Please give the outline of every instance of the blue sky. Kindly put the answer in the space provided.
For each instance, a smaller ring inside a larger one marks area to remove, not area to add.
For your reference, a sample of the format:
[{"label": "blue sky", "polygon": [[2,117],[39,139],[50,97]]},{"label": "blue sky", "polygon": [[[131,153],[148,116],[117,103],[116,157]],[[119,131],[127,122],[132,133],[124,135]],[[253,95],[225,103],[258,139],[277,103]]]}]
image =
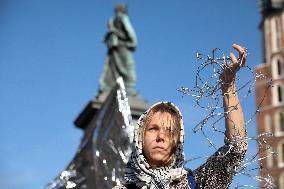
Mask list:
[{"label": "blue sky", "polygon": [[[30,0],[26,1],[16,0],[1,0],[0,5],[0,105],[0,184],[2,189],[34,189],[43,187],[63,170],[73,157],[83,134],[81,130],[75,128],[73,122],[88,101],[92,99],[96,94],[99,79],[103,66],[106,54],[106,48],[102,41],[105,33],[108,18],[113,15],[113,8],[118,1],[114,0]],[[212,48],[219,47],[227,54],[232,51],[231,47],[232,43],[239,43],[249,49],[248,65],[253,68],[261,62],[261,52],[260,33],[258,29],[260,18],[257,1],[251,0],[199,0],[194,1],[182,0],[174,1],[158,0],[154,1],[148,0],[127,0],[130,18],[138,36],[138,46],[135,56],[138,80],[137,89],[141,95],[151,104],[160,100],[169,100],[175,102],[181,109],[185,117],[186,137],[186,157],[191,158],[200,155],[208,155],[213,152],[201,135],[192,133],[191,129],[202,117],[202,112],[194,107],[194,101],[188,97],[182,98],[176,89],[182,86],[193,86],[197,64],[195,54],[197,50],[209,55]],[[254,110],[254,95],[242,101],[247,119]],[[249,126],[249,136],[256,136],[255,120]],[[250,79],[250,75],[244,74],[240,77],[244,81]],[[256,183],[251,180],[243,180],[239,181],[251,184]],[[188,166],[195,168],[198,163],[194,162]],[[249,155],[255,151],[253,144]],[[222,140],[223,136],[215,135]],[[195,147],[200,144],[200,148]]]}]

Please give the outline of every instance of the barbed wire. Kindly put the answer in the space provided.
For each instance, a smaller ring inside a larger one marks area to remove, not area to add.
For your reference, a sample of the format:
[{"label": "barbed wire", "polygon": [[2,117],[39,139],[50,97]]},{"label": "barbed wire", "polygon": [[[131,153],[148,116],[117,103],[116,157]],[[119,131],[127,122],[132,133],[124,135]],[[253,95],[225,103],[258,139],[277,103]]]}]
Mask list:
[{"label": "barbed wire", "polygon": [[[208,137],[206,128],[214,132],[219,132],[225,134],[223,130],[218,128],[217,125],[221,120],[228,119],[228,115],[237,109],[238,104],[232,105],[224,111],[223,101],[224,95],[221,89],[222,85],[224,84],[221,78],[224,69],[229,69],[232,63],[231,59],[227,56],[218,48],[214,48],[211,53],[211,55],[205,55],[199,52],[196,53],[196,57],[198,62],[194,85],[192,88],[186,87],[181,87],[177,90],[184,96],[189,96],[193,98],[195,103],[195,107],[200,109],[206,114],[192,129],[194,133],[201,132],[202,135],[216,151],[219,147],[214,143],[212,139]],[[259,175],[260,169],[267,169],[262,165],[261,161],[271,156],[275,156],[278,154],[272,150],[272,146],[269,142],[273,136],[273,133],[263,132],[254,137],[246,137],[241,140],[247,143],[255,141],[258,146],[258,150],[253,155],[245,158],[237,169],[232,170],[236,176],[244,176],[257,181],[260,185],[240,184],[235,184],[232,188],[265,188],[272,189],[276,187],[274,183],[273,179],[269,173],[269,170],[266,170],[267,175]],[[254,70],[247,65],[241,65],[240,71],[248,71],[250,77],[247,82],[240,78],[240,74],[236,72],[236,76],[234,82],[237,86],[236,88],[232,88],[233,91],[228,91],[234,94],[241,92],[246,94],[239,100],[247,99],[252,94],[257,80],[267,78],[263,73],[255,73]],[[255,111],[250,116],[245,123],[246,128],[251,125],[252,121],[260,111],[260,109],[264,101],[268,94],[268,90],[272,87],[272,80],[270,80],[266,83],[266,87],[264,90],[264,94],[258,104]],[[200,156],[199,157],[193,158],[186,161],[187,162],[202,158],[205,158]]]}]

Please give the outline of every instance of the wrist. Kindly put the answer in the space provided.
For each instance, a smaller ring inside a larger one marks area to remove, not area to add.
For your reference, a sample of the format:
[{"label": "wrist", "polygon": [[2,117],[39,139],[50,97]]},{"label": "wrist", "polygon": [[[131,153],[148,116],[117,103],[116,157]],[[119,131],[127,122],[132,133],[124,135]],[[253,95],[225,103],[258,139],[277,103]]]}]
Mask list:
[{"label": "wrist", "polygon": [[223,94],[230,93],[235,93],[236,91],[236,87],[234,82],[230,82],[232,83],[222,83],[221,85],[221,89]]}]

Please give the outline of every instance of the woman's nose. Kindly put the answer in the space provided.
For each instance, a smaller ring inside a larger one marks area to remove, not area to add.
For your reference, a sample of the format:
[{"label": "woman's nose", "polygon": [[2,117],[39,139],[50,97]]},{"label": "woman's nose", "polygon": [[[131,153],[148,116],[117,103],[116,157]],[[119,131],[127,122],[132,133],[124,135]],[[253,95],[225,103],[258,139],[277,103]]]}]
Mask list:
[{"label": "woman's nose", "polygon": [[162,142],[160,141],[164,142],[165,138],[165,136],[164,132],[160,131],[159,131],[157,135],[156,142]]}]

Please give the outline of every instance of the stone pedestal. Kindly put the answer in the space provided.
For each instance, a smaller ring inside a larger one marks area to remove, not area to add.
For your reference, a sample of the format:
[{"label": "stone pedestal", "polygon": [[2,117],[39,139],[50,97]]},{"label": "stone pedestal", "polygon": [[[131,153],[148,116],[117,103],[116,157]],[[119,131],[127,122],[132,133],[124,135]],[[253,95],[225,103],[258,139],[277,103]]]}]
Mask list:
[{"label": "stone pedestal", "polygon": [[[109,94],[107,93],[102,93],[89,102],[74,122],[77,128],[80,128],[84,130],[88,125],[90,121],[95,115],[102,106],[106,99]],[[128,96],[128,100],[131,111],[132,118],[133,122],[133,124],[135,124],[142,113],[146,111],[148,107],[147,103],[141,96],[137,95],[135,96]]]}]

